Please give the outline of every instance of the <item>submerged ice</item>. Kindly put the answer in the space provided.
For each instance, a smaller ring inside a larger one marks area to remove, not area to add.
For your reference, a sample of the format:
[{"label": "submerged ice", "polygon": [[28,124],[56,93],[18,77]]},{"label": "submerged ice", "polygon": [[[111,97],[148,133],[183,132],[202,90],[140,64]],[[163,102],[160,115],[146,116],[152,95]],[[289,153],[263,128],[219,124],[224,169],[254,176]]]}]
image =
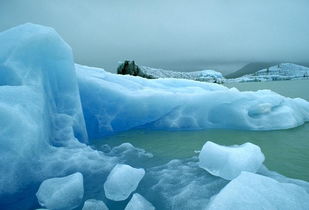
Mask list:
[{"label": "submerged ice", "polygon": [[[144,160],[153,156],[142,149],[136,149],[130,144],[124,144],[118,147],[99,151],[85,144],[88,140],[93,141],[97,138],[138,127],[153,129],[185,129],[230,128],[259,130],[282,129],[297,126],[309,120],[309,104],[306,100],[286,98],[270,91],[242,92],[219,85],[185,80],[167,79],[149,80],[138,77],[115,75],[96,68],[74,65],[71,49],[53,29],[33,24],[25,24],[0,33],[0,173],[0,209],[31,209],[40,208],[40,204],[50,209],[59,208],[83,208],[83,200],[96,198],[97,202],[87,201],[84,206],[100,206],[104,202],[109,209],[121,209],[137,205],[148,206],[152,205],[158,209],[204,209],[209,205],[214,207],[216,199],[226,203],[225,186],[229,189],[229,181],[211,174],[199,167],[198,157],[184,160],[174,160],[164,165],[142,169]],[[283,188],[288,190],[283,199],[287,207],[293,206],[295,197],[305,208],[309,184],[273,174],[262,166],[256,173],[269,177],[265,180],[257,177],[257,181],[267,189],[269,179],[276,183],[291,183],[299,188]],[[232,182],[232,187],[243,181],[236,177]],[[268,201],[260,199],[261,206]],[[245,202],[256,197],[249,197]]]},{"label": "submerged ice", "polygon": [[137,210],[135,209],[144,210],[155,210],[154,206],[142,196],[140,194],[136,193],[132,195],[132,197],[128,204],[127,205],[125,209],[126,210]]},{"label": "submerged ice", "polygon": [[92,199],[88,199],[90,200],[86,200],[82,209],[83,210],[108,210],[108,208],[103,201]]}]

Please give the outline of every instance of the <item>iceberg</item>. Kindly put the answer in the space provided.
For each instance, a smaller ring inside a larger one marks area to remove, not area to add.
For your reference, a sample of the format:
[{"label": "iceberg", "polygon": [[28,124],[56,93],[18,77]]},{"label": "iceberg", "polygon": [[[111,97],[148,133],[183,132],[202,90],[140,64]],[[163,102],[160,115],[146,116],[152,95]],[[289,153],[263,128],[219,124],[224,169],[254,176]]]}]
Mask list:
[{"label": "iceberg", "polygon": [[[39,185],[42,181],[50,178],[66,176],[79,171],[87,178],[91,175],[107,173],[118,161],[113,157],[107,157],[101,152],[93,150],[85,144],[88,140],[75,69],[71,49],[52,28],[31,24],[25,24],[0,33],[0,128],[0,201],[1,209],[17,209],[16,205],[23,206],[24,209],[30,209]],[[21,200],[20,197],[26,198]]]},{"label": "iceberg", "polygon": [[53,29],[30,24],[26,24],[1,33],[0,38],[1,47],[0,52],[0,122],[1,129],[0,134],[0,173],[2,174],[0,180],[0,193],[12,193],[17,192],[18,188],[26,184],[24,181],[29,180],[31,171],[32,165],[38,165],[38,157],[42,155],[46,155],[53,152],[52,146],[64,146],[69,145],[73,146],[77,142],[87,142],[87,134],[82,111],[73,60],[70,48],[56,33]]},{"label": "iceberg", "polygon": [[222,146],[212,142],[208,140],[204,145],[199,155],[199,166],[207,171],[213,175],[221,177],[228,180],[231,180],[237,177],[242,171],[246,171],[256,173],[262,165],[265,159],[264,155],[258,146],[250,143],[246,143],[241,145],[227,146]]},{"label": "iceberg", "polygon": [[108,208],[103,201],[92,199],[88,199],[90,200],[86,200],[82,209],[83,210],[109,210]]},{"label": "iceberg", "polygon": [[255,92],[241,92],[234,88],[229,89],[221,85],[180,79],[160,79],[152,80],[126,75],[118,75],[107,72],[102,69],[76,65],[78,81],[86,125],[90,139],[96,139],[122,131],[138,128],[173,130],[216,129],[272,130],[292,128],[300,125],[309,120],[309,103],[302,99],[297,98],[295,99],[287,98],[269,90],[263,90]]},{"label": "iceberg", "polygon": [[251,209],[260,210],[269,209],[292,210],[290,209],[304,210],[309,209],[309,194],[302,188],[294,184],[284,183],[280,183],[277,181],[268,177],[247,172],[242,172],[237,178],[233,180],[220,191],[218,195],[216,195],[210,203],[207,209],[212,210],[222,210],[231,209],[244,210]]},{"label": "iceberg", "polygon": [[125,210],[137,210],[135,209],[142,210],[155,210],[155,207],[148,201],[142,196],[140,194],[136,193],[134,193],[131,199],[125,208]]},{"label": "iceberg", "polygon": [[48,179],[42,182],[38,191],[36,195],[41,206],[47,207],[49,209],[66,210],[70,210],[75,208],[79,206],[82,200],[84,195],[83,176],[81,173],[76,173],[65,177]]},{"label": "iceberg", "polygon": [[[32,24],[25,24],[0,33],[0,172],[0,205],[2,210],[39,208],[39,202],[50,209],[54,205],[58,207],[82,209],[82,202],[78,203],[83,193],[85,199],[94,198],[102,200],[112,209],[123,209],[134,192],[144,196],[154,206],[159,209],[204,209],[210,201],[211,197],[217,195],[229,182],[223,178],[211,175],[199,167],[198,157],[182,160],[174,160],[166,164],[150,168],[142,169],[144,160],[153,156],[142,149],[136,149],[130,144],[124,144],[114,148],[106,147],[104,151],[99,151],[86,144],[104,136],[136,128],[175,130],[221,128],[260,130],[283,129],[297,126],[309,120],[309,104],[306,100],[286,98],[270,91],[242,92],[216,84],[179,79],[165,79],[149,80],[138,77],[111,74],[101,69],[78,65],[74,63],[71,49],[52,28]],[[256,171],[281,183],[292,183],[309,192],[308,182],[297,181],[269,172],[266,168]],[[59,180],[73,176],[75,177],[62,184],[57,184]],[[58,195],[65,192],[66,201],[58,201]],[[299,201],[308,198],[299,196]],[[72,198],[74,202],[68,203]]]},{"label": "iceberg", "polygon": [[137,189],[139,183],[144,176],[145,174],[145,170],[143,169],[137,169],[125,164],[117,164],[112,170],[108,176],[106,181],[104,184],[104,189],[106,197],[111,200],[117,201],[121,201],[127,199],[131,193]]}]

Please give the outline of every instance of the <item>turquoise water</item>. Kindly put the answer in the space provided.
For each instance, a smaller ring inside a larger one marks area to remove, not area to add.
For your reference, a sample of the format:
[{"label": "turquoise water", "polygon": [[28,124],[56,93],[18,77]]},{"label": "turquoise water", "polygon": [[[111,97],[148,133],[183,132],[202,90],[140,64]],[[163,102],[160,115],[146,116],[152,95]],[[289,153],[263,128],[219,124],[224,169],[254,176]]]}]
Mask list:
[{"label": "turquoise water", "polygon": [[[278,172],[289,177],[296,178],[309,181],[309,122],[304,125],[293,129],[273,131],[252,131],[230,130],[214,130],[192,131],[162,131],[140,130],[133,130],[125,132],[100,140],[95,143],[98,147],[103,144],[108,144],[112,146],[116,146],[125,142],[129,142],[136,147],[142,148],[154,155],[154,157],[145,167],[162,164],[176,158],[183,158],[195,156],[195,151],[200,150],[204,143],[209,140],[221,144],[226,145],[241,144],[247,142],[251,142],[260,146],[266,158],[265,165],[270,169]],[[247,90],[270,89],[286,96],[293,97],[300,97],[309,101],[309,80],[300,80],[298,81],[284,81],[252,83],[245,83],[225,84],[229,87],[235,87],[241,90]]]}]

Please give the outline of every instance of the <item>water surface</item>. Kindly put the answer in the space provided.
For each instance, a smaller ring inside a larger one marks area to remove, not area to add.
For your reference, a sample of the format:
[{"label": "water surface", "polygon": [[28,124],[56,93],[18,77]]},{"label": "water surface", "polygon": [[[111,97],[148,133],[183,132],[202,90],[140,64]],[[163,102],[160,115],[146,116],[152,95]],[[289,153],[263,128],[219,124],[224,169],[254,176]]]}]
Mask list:
[{"label": "water surface", "polygon": [[[162,164],[167,162],[173,159],[191,157],[197,154],[194,152],[200,150],[204,143],[209,140],[221,144],[226,145],[241,144],[246,142],[250,142],[260,146],[266,158],[265,165],[270,169],[278,172],[289,177],[296,178],[309,181],[309,123],[296,128],[284,130],[270,131],[253,131],[231,130],[214,130],[192,131],[163,131],[141,130],[133,130],[117,134],[98,141],[94,144],[98,147],[103,144],[108,144],[112,146],[116,146],[128,141],[136,147],[142,148],[154,155],[150,163],[147,163],[146,167]],[[309,80],[295,80],[293,81],[260,82],[224,84],[228,87],[235,87],[242,91],[249,90],[270,89],[285,96],[292,97],[300,97],[309,101]]]}]

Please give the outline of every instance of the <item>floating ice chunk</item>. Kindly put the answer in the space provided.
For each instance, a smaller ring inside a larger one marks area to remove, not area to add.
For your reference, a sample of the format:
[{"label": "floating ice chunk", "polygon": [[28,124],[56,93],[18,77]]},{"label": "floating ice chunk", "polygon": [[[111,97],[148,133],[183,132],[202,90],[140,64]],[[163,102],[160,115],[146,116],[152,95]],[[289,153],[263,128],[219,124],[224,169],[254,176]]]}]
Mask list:
[{"label": "floating ice chunk", "polygon": [[139,183],[145,174],[145,170],[143,169],[137,169],[125,164],[117,164],[112,170],[108,176],[106,181],[104,185],[105,194],[107,198],[115,201],[119,201],[127,199],[130,194],[134,191],[135,191]]},{"label": "floating ice chunk", "polygon": [[261,166],[265,158],[263,154],[258,146],[251,143],[246,143],[241,145],[227,146],[222,146],[209,141],[203,146],[199,156],[199,166],[204,169],[213,175],[221,177],[228,180],[231,180],[238,176],[242,171],[246,171],[255,173]]},{"label": "floating ice chunk", "polygon": [[229,209],[234,210],[245,210],[250,209],[259,210],[272,209],[289,210],[293,209],[298,210],[305,210],[309,209],[309,194],[302,188],[294,184],[280,183],[273,179],[264,176],[251,173],[247,172],[242,172],[240,176],[233,180],[226,186],[222,189],[218,195],[211,201],[208,207],[209,210],[224,210]]},{"label": "floating ice chunk", "polygon": [[126,210],[154,210],[155,208],[151,203],[144,198],[144,197],[137,193],[134,193],[130,201],[127,205],[125,209]]},{"label": "floating ice chunk", "polygon": [[73,209],[79,206],[82,200],[84,194],[83,179],[83,175],[78,172],[68,176],[59,178],[54,178],[48,179],[42,182],[36,195],[41,206],[47,207],[48,209],[67,210]]},{"label": "floating ice chunk", "polygon": [[83,210],[108,210],[108,208],[103,201],[92,199],[88,199],[90,200],[86,200],[82,209]]}]

